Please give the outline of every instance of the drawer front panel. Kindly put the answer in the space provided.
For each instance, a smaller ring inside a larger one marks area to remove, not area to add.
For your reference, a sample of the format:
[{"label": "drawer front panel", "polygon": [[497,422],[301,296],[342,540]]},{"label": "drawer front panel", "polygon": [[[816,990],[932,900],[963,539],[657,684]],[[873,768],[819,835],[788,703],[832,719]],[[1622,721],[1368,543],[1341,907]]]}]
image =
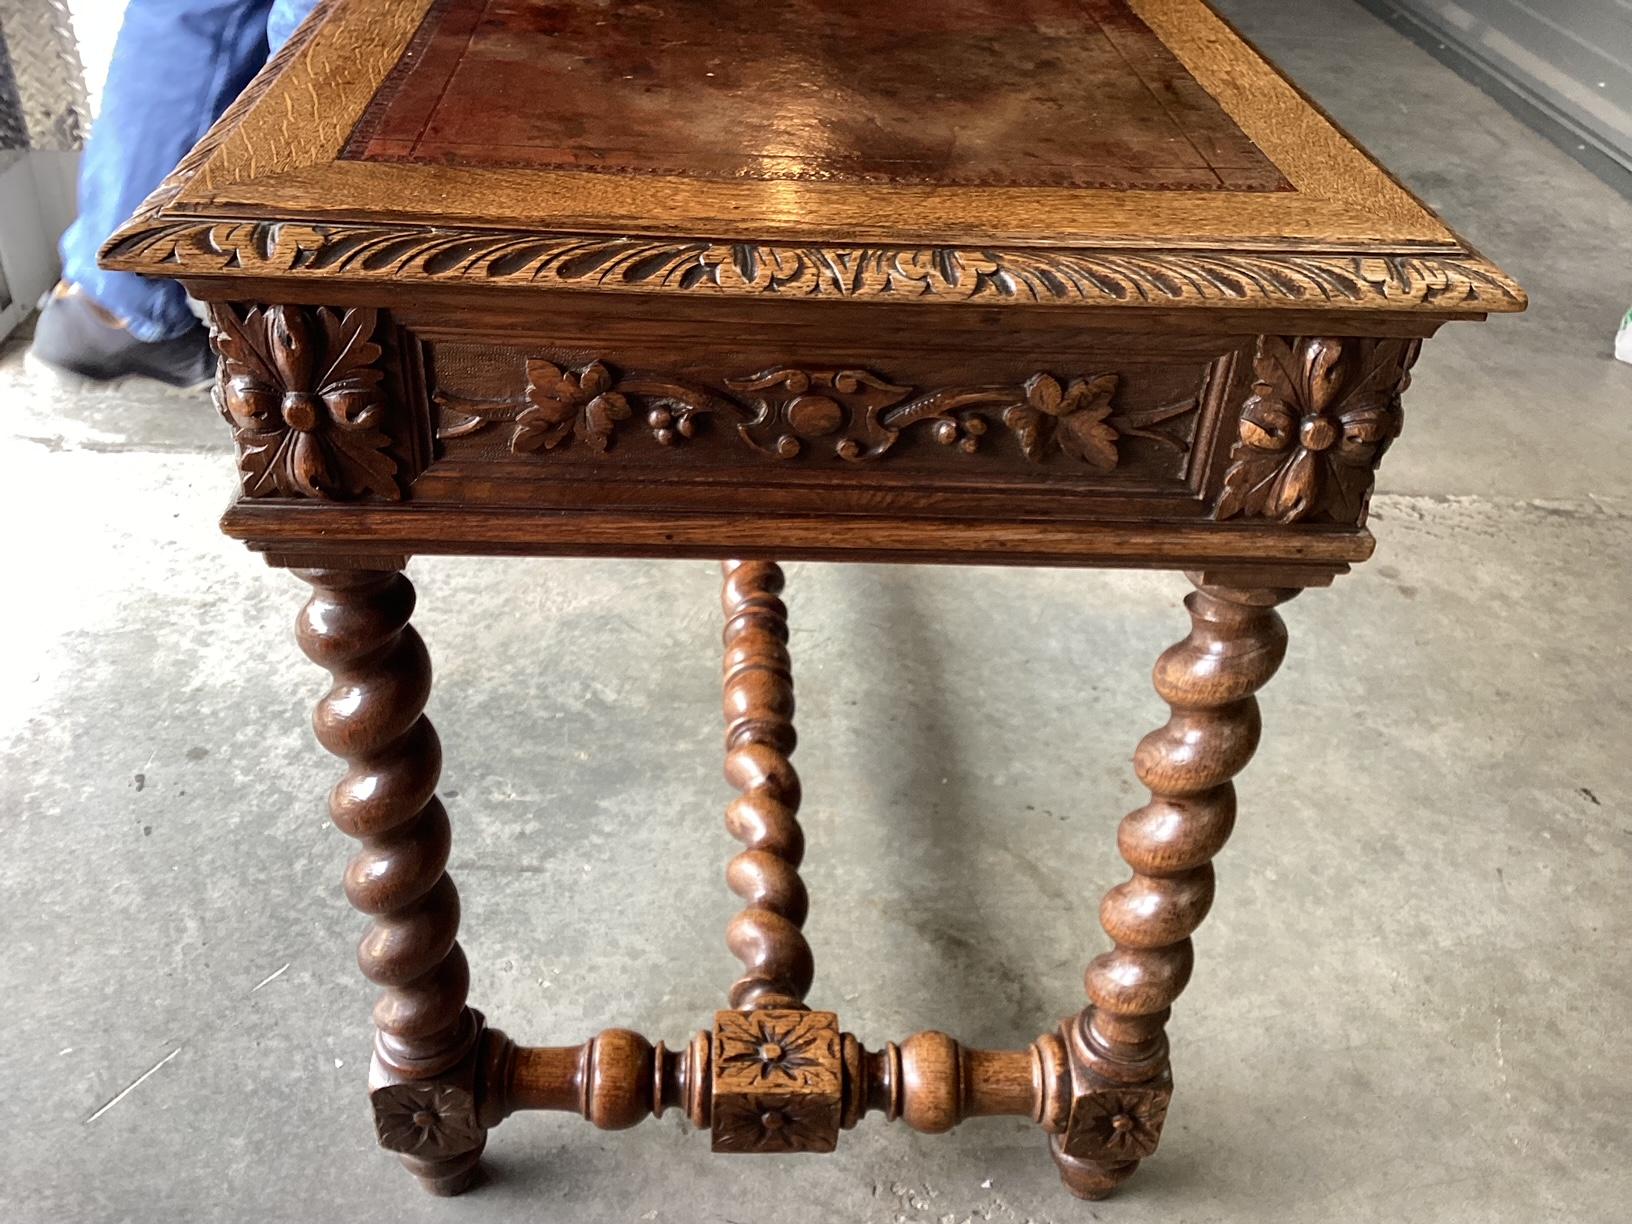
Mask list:
[{"label": "drawer front panel", "polygon": [[789,316],[670,321],[561,312],[515,317],[389,315],[373,307],[213,306],[221,368],[216,397],[238,440],[241,490],[227,529],[268,549],[344,537],[369,550],[667,554],[715,553],[1091,563],[1250,561],[1340,565],[1370,552],[1364,521],[1375,468],[1401,426],[1400,398],[1419,344],[1411,339],[1111,331],[991,322],[937,332],[931,316],[898,326],[893,318]]},{"label": "drawer front panel", "polygon": [[1245,390],[1247,340],[1228,338],[1157,346],[1147,337],[1103,336],[1065,348],[979,342],[882,348],[862,336],[847,344],[787,343],[772,335],[722,343],[546,333],[520,346],[514,338],[416,337],[435,457],[413,484],[414,498],[553,507],[625,505],[682,510],[743,508],[936,515],[1193,518],[1206,512],[1201,496],[1217,463],[1222,423]]}]

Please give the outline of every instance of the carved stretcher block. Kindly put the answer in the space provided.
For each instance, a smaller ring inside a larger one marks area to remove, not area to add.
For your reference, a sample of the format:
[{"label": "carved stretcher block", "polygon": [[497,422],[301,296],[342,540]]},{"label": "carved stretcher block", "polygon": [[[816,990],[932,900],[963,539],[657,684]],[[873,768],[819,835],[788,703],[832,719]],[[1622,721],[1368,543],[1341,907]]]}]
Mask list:
[{"label": "carved stretcher block", "polygon": [[715,1152],[831,1152],[837,1145],[841,1119],[842,1085],[839,1026],[835,1013],[777,1009],[746,1012],[720,1011],[716,1015],[713,1037],[712,1147]]}]

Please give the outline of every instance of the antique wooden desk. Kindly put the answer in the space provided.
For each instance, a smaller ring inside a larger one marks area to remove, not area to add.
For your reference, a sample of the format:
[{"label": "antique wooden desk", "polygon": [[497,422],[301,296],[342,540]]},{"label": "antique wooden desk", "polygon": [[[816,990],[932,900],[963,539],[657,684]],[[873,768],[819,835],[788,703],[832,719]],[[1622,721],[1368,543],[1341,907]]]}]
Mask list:
[{"label": "antique wooden desk", "polygon": [[[1375,468],[1402,427],[1400,399],[1421,343],[1446,322],[1523,309],[1523,294],[1379,169],[1200,0],[664,0],[330,0],[104,251],[109,266],[182,279],[210,308],[221,364],[215,399],[237,440],[241,485],[223,528],[316,588],[298,623],[302,648],[335,677],[315,716],[318,739],[348,764],[331,800],[334,824],[363,843],[345,876],[349,899],[373,918],[359,962],[382,988],[371,1082],[379,1139],[437,1194],[467,1187],[490,1128],[516,1109],[566,1109],[612,1129],[676,1107],[723,1152],[827,1151],[870,1110],[932,1133],[978,1115],[1034,1118],[1073,1193],[1103,1196],[1156,1148],[1171,1088],[1164,1023],[1192,968],[1191,936],[1213,899],[1211,862],[1234,822],[1233,785],[1260,734],[1254,692],[1277,670],[1286,636],[1275,606],[1371,554],[1365,516]],[[1160,567],[1189,572],[1191,631],[1155,667],[1172,720],[1140,742],[1134,765],[1152,798],[1123,821],[1118,840],[1133,873],[1099,909],[1114,948],[1090,963],[1084,1011],[1019,1050],[977,1051],[931,1031],[871,1050],[803,1000],[811,983],[786,623],[776,558]],[[431,676],[402,565],[414,553],[718,557],[724,560],[727,827],[746,844],[726,872],[745,905],[726,935],[745,969],[709,1028],[671,1048],[615,1027],[576,1047],[519,1047],[469,1008],[435,732],[421,714]]]}]

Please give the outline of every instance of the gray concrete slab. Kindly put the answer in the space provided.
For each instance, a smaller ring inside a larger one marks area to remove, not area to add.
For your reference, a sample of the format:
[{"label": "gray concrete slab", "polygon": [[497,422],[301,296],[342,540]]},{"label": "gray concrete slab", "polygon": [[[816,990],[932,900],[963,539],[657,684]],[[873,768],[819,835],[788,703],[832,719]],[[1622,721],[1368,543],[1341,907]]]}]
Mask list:
[{"label": "gray concrete slab", "polygon": [[[1632,667],[1622,609],[1632,591],[1631,370],[1608,361],[1608,337],[1631,286],[1632,206],[1346,0],[1232,0],[1223,6],[1345,123],[1533,290],[1531,316],[1452,331],[1430,348],[1376,510],[1380,556],[1359,572],[1288,607],[1293,649],[1264,699],[1266,743],[1240,784],[1243,815],[1173,1028],[1180,1088],[1162,1151],[1116,1201],[1090,1206],[1066,1198],[1031,1127],[995,1120],[930,1139],[869,1119],[829,1158],[717,1159],[673,1117],[609,1136],[567,1117],[517,1117],[493,1135],[491,1184],[457,1203],[424,1199],[370,1143],[363,1093],[368,994],[348,956],[360,926],[337,888],[349,843],[326,823],[320,798],[337,771],[310,740],[307,710],[323,685],[289,633],[303,589],[214,533],[231,477],[224,431],[203,402],[123,392],[63,393],[24,370],[17,343],[0,356],[5,652],[0,657],[0,1220],[11,1221],[864,1221],[888,1224],[1054,1221],[1604,1222],[1632,1217],[1632,1067],[1623,1038],[1632,998]],[[994,1046],[1024,1040],[1077,1005],[1100,891],[1122,877],[1111,829],[1139,797],[1127,760],[1136,737],[1162,718],[1147,666],[1182,629],[1182,579],[1161,575],[791,566],[818,1000],[871,1043],[933,1025]],[[703,1023],[731,978],[718,763],[715,576],[706,563],[424,561],[412,566],[440,684],[430,707],[444,740],[476,1001],[528,1042],[575,1042],[611,1022],[676,1041]]]}]

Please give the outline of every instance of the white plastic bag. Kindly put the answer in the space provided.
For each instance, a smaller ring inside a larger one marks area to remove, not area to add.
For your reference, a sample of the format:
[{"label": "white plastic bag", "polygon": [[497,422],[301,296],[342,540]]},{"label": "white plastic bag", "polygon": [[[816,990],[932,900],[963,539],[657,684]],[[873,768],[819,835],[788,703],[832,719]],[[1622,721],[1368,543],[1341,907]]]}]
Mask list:
[{"label": "white plastic bag", "polygon": [[1615,357],[1621,361],[1632,365],[1632,310],[1629,310],[1621,323],[1615,344]]}]

